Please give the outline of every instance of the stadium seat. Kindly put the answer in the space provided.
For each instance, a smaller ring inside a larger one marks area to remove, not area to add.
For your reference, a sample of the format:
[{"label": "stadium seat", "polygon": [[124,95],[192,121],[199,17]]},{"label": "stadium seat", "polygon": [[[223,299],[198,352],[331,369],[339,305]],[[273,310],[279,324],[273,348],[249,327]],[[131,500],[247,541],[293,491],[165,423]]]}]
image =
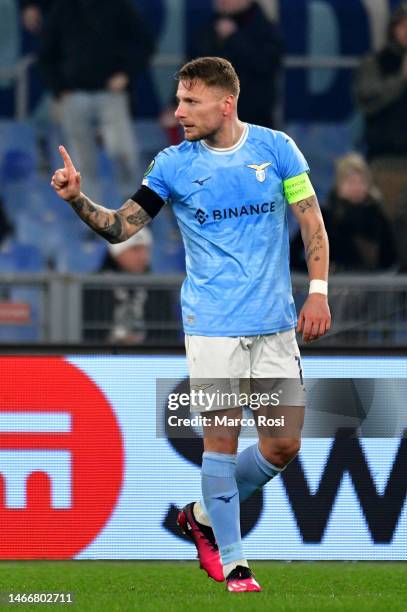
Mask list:
[{"label": "stadium seat", "polygon": [[[75,222],[81,228],[86,227],[79,219],[68,204],[61,200],[50,185],[48,179],[35,178],[29,182],[24,181],[15,183],[15,197],[20,198],[24,198],[24,212],[35,214],[42,214],[51,213],[55,215],[63,222]],[[13,207],[13,202],[7,203],[7,211]],[[25,196],[22,192],[23,188],[26,188]],[[9,189],[12,187],[10,184]]]},{"label": "stadium seat", "polygon": [[17,149],[10,149],[5,151],[1,162],[1,180],[2,184],[6,184],[9,182],[13,182],[21,180],[28,180],[34,177],[36,166],[36,160],[30,153]]},{"label": "stadium seat", "polygon": [[[24,244],[34,245],[38,248],[49,263],[53,263],[56,259],[61,248],[67,243],[73,242],[77,243],[90,234],[90,230],[77,216],[68,205],[63,202],[52,190],[48,185],[36,183],[29,193],[24,197],[24,191],[20,191],[17,198],[15,191],[12,199],[10,192],[5,199],[7,212],[15,222],[17,240]],[[15,207],[18,212],[11,214],[10,207]]]},{"label": "stadium seat", "polygon": [[33,128],[29,123],[16,121],[5,119],[0,119],[0,160],[2,160],[7,152],[12,150],[23,152],[34,160],[38,160],[38,153],[35,135]]},{"label": "stadium seat", "polygon": [[[30,342],[39,340],[41,334],[40,327],[41,313],[43,312],[42,293],[40,288],[14,285],[3,285],[1,293],[0,302],[6,302],[12,304],[23,304],[29,306],[29,321],[20,323],[0,323],[0,342]],[[17,273],[41,272],[45,267],[45,261],[39,249],[32,245],[21,244],[14,240],[10,240],[3,244],[0,250],[0,273]]]},{"label": "stadium seat", "polygon": [[151,257],[151,268],[153,272],[159,274],[172,273],[176,274],[185,272],[185,253],[183,244],[177,224],[174,215],[169,207],[164,207],[157,216],[151,226],[153,237],[153,245]]},{"label": "stadium seat", "polygon": [[[0,343],[33,342],[40,341],[41,337],[40,327],[37,322],[33,322],[34,315],[30,309],[30,323],[22,325],[23,324],[0,324]],[[22,302],[12,296],[11,301],[17,304]]]},{"label": "stadium seat", "polygon": [[4,243],[0,250],[0,272],[39,272],[45,269],[45,262],[41,252],[35,245],[23,244],[13,240],[9,240]]},{"label": "stadium seat", "polygon": [[36,178],[9,181],[3,186],[4,202],[4,206],[7,214],[10,219],[16,222],[20,214],[25,214],[40,215],[50,212],[63,222],[65,221],[69,223],[76,219],[79,229],[79,221],[68,205],[61,201],[50,186],[48,180]]},{"label": "stadium seat", "polygon": [[90,241],[78,242],[73,241],[66,243],[59,251],[56,258],[56,270],[61,273],[75,273],[84,274],[93,273],[99,271],[101,267],[107,251],[107,244],[102,238]]},{"label": "stadium seat", "polygon": [[2,329],[0,328],[0,338],[4,341],[7,337],[10,341],[31,342],[37,341],[41,338],[42,314],[44,311],[43,294],[40,288],[30,287],[21,287],[13,287],[10,293],[10,301],[17,304],[28,304],[30,311],[30,320],[27,324],[21,325],[16,324],[6,326]]},{"label": "stadium seat", "polygon": [[140,162],[143,168],[147,168],[148,165],[153,157],[162,149],[168,146],[168,140],[166,134],[159,124],[156,119],[145,119],[135,121],[134,127],[135,131],[136,139],[140,154]]},{"label": "stadium seat", "polygon": [[63,229],[56,215],[52,213],[36,214],[22,212],[17,216],[16,234],[18,241],[24,244],[33,245],[37,247],[48,262],[52,262],[64,241]]},{"label": "stadium seat", "polygon": [[349,152],[352,148],[353,141],[352,126],[349,122],[341,122],[339,123],[294,123],[287,125],[285,131],[292,137],[304,154],[311,169],[310,175],[317,194],[322,205],[323,205],[329,192],[332,187],[334,179],[334,163],[337,158]]}]

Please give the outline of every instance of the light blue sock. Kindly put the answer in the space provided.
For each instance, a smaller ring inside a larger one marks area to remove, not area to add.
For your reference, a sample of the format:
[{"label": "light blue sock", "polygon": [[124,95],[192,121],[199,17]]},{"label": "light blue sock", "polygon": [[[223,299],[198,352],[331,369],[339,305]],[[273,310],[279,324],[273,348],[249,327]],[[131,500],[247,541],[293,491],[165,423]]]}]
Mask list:
[{"label": "light blue sock", "polygon": [[239,453],[237,461],[235,476],[238,489],[240,502],[244,501],[252,495],[257,490],[261,488],[270,480],[280,473],[285,468],[277,468],[266,460],[261,453],[257,443],[247,448],[243,451]]},{"label": "light blue sock", "polygon": [[244,558],[240,530],[240,514],[239,495],[235,478],[236,460],[236,455],[232,455],[214,452],[204,452],[203,456],[201,473],[202,491],[205,507],[209,516],[219,549],[223,565]]}]

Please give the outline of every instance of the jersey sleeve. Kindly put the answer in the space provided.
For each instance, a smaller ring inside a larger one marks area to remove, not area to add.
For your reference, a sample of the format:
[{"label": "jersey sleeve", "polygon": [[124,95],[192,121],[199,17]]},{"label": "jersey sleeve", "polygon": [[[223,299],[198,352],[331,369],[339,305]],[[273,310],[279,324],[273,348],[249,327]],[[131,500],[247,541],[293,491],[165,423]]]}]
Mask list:
[{"label": "jersey sleeve", "polygon": [[164,150],[162,151],[152,160],[144,174],[142,185],[147,187],[152,190],[166,202],[170,197],[170,182],[169,178],[171,171],[171,159],[168,153]]},{"label": "jersey sleeve", "polygon": [[278,155],[280,176],[283,181],[299,175],[310,170],[307,162],[304,156],[295,143],[287,134],[281,132],[279,140]]},{"label": "jersey sleeve", "polygon": [[280,133],[279,154],[279,166],[280,174],[283,184],[284,195],[289,204],[294,204],[303,199],[315,195],[315,192],[308,175],[309,167],[307,162],[304,156],[295,143],[289,136],[282,132]]}]

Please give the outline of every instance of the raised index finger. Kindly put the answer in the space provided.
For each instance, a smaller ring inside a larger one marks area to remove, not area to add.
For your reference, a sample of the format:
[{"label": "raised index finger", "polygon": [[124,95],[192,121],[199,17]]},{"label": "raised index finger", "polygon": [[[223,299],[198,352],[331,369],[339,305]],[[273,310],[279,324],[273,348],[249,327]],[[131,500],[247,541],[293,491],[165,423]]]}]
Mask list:
[{"label": "raised index finger", "polygon": [[65,168],[68,170],[69,174],[77,172],[70,157],[64,146],[60,145],[59,147],[59,151],[63,159]]}]

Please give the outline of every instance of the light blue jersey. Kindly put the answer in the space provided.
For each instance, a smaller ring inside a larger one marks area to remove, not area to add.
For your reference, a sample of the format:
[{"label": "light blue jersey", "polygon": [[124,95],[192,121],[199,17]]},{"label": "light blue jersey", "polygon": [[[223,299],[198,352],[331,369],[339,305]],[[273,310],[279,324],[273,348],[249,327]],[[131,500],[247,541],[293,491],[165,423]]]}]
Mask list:
[{"label": "light blue jersey", "polygon": [[287,202],[284,196],[283,181],[309,171],[306,160],[293,141],[284,133],[253,125],[247,125],[237,145],[227,149],[213,149],[202,142],[185,142],[161,151],[150,166],[143,183],[172,205],[185,244],[187,276],[181,291],[184,330],[187,334],[210,336],[238,336],[268,334],[290,329],[296,325],[296,314],[292,292],[289,265],[289,241],[287,221]]}]

